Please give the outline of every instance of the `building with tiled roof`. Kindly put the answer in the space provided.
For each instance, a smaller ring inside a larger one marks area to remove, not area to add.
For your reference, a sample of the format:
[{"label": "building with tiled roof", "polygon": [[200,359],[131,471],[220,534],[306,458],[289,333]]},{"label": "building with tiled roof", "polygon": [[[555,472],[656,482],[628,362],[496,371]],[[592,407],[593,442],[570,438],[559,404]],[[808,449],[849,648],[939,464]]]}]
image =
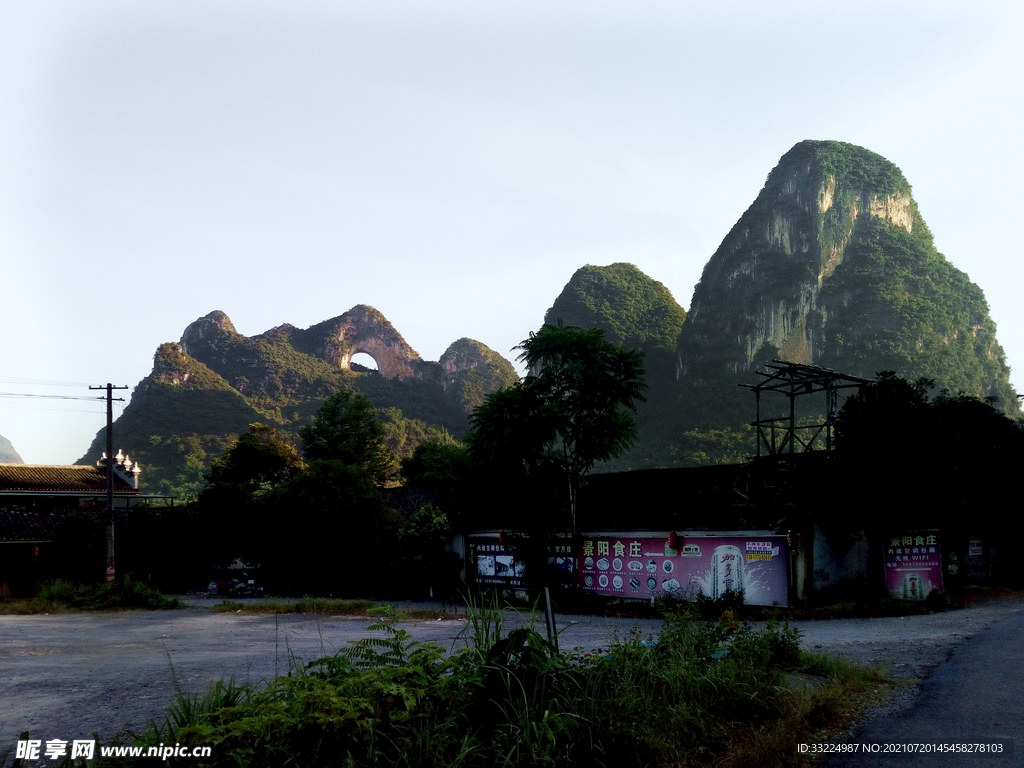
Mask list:
[{"label": "building with tiled roof", "polygon": [[[24,592],[32,585],[52,576],[51,570],[59,556],[53,545],[61,530],[69,522],[105,513],[107,490],[106,457],[95,466],[0,464],[0,595],[7,591]],[[138,501],[142,500],[138,487],[139,466],[119,452],[114,463],[114,508],[124,513]]]},{"label": "building with tiled roof", "polygon": [[[105,496],[107,489],[106,469],[101,466],[0,464],[0,496],[10,496],[15,494],[66,495],[78,496],[85,495],[93,496],[98,495]],[[116,496],[134,496],[138,494],[137,479],[133,485],[125,479],[123,470],[114,474],[114,492]]]}]

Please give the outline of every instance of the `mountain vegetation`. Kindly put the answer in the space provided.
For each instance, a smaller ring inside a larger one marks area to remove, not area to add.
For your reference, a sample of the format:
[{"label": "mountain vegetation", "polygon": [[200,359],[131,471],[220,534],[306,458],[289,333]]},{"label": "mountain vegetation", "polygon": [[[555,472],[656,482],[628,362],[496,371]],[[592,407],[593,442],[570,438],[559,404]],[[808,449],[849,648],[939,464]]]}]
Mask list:
[{"label": "mountain vegetation", "polygon": [[[254,423],[266,424],[293,441],[328,397],[340,392],[359,392],[367,396],[384,431],[384,441],[398,459],[408,457],[424,439],[442,440],[461,437],[468,427],[468,412],[490,393],[519,380],[511,363],[479,342],[464,338],[453,343],[438,362],[423,361],[378,311],[361,305],[338,317],[303,330],[284,324],[252,338],[241,335],[223,312],[213,312],[189,325],[178,343],[164,343],[155,352],[153,372],[136,386],[131,402],[114,426],[115,438],[145,469],[140,479],[146,491],[195,498],[202,490],[212,462]],[[105,446],[105,430],[101,430],[80,463],[96,462]],[[379,362],[378,372],[351,363],[352,355],[364,351]]]},{"label": "mountain vegetation", "polygon": [[866,149],[835,141],[803,141],[784,155],[754,202],[739,219],[705,267],[676,344],[676,382],[667,392],[652,384],[651,409],[658,417],[643,420],[639,451],[628,457],[631,467],[707,463],[731,457],[743,442],[752,450],[753,398],[737,385],[756,383],[755,370],[774,359],[814,365],[865,378],[890,370],[912,380],[924,377],[934,382],[936,390],[994,400],[1011,417],[1021,413],[982,291],[940,254],[912,196],[909,183],[895,165]]},{"label": "mountain vegetation", "polygon": [[567,326],[602,329],[606,340],[629,349],[638,349],[643,353],[648,370],[669,370],[673,368],[676,342],[687,314],[663,284],[650,278],[632,264],[616,263],[604,267],[587,265],[577,270],[545,315],[544,322],[554,326],[560,321]]}]

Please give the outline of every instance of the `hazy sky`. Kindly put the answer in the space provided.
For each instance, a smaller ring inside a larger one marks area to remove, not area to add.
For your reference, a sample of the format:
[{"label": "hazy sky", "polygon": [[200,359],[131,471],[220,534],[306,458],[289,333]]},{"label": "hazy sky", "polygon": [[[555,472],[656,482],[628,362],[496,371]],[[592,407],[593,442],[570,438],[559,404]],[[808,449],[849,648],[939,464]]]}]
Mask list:
[{"label": "hazy sky", "polygon": [[[0,0],[0,244],[4,325],[0,392],[89,398],[88,384],[136,384],[151,371],[153,351],[199,317],[219,308],[248,336],[286,322],[304,328],[363,303],[379,308],[423,358],[436,361],[452,341],[468,335],[505,354],[541,322],[544,313],[577,267],[627,260],[666,285],[685,308],[708,258],[759,191],[780,156],[801,139],[836,139],[868,147],[903,169],[940,251],[984,290],[1011,366],[1024,365],[1020,212],[1024,6],[1017,2],[721,2],[429,2],[105,1]],[[70,463],[80,457],[105,419],[102,402],[0,397],[0,429],[28,463]],[[79,382],[62,388],[29,381]]]}]

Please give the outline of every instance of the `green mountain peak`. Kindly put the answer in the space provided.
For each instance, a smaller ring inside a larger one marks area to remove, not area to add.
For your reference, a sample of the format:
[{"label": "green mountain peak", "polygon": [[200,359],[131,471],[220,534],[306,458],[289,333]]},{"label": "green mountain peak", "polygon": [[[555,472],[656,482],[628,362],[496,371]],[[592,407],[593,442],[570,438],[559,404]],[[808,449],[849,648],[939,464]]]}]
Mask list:
[{"label": "green mountain peak", "polygon": [[565,325],[602,328],[606,339],[625,346],[644,349],[659,348],[672,351],[687,314],[663,284],[650,278],[635,266],[628,263],[615,263],[607,266],[586,265],[577,270],[545,315],[545,323],[554,324],[561,319]]}]

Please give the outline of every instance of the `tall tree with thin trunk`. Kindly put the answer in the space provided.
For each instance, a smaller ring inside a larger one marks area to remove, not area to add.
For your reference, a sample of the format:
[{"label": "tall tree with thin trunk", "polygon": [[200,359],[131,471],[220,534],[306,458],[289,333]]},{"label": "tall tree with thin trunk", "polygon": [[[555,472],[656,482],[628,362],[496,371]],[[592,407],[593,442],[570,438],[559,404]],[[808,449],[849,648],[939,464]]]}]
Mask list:
[{"label": "tall tree with thin trunk", "polygon": [[546,324],[518,346],[519,360],[527,365],[529,372],[521,383],[492,394],[470,416],[473,430],[468,440],[474,458],[485,465],[500,465],[521,478],[559,477],[558,515],[551,515],[551,510],[538,510],[549,528],[576,530],[577,495],[587,473],[599,462],[621,455],[635,441],[636,427],[633,413],[646,388],[641,352],[624,349],[604,339],[602,330],[559,325]]}]

